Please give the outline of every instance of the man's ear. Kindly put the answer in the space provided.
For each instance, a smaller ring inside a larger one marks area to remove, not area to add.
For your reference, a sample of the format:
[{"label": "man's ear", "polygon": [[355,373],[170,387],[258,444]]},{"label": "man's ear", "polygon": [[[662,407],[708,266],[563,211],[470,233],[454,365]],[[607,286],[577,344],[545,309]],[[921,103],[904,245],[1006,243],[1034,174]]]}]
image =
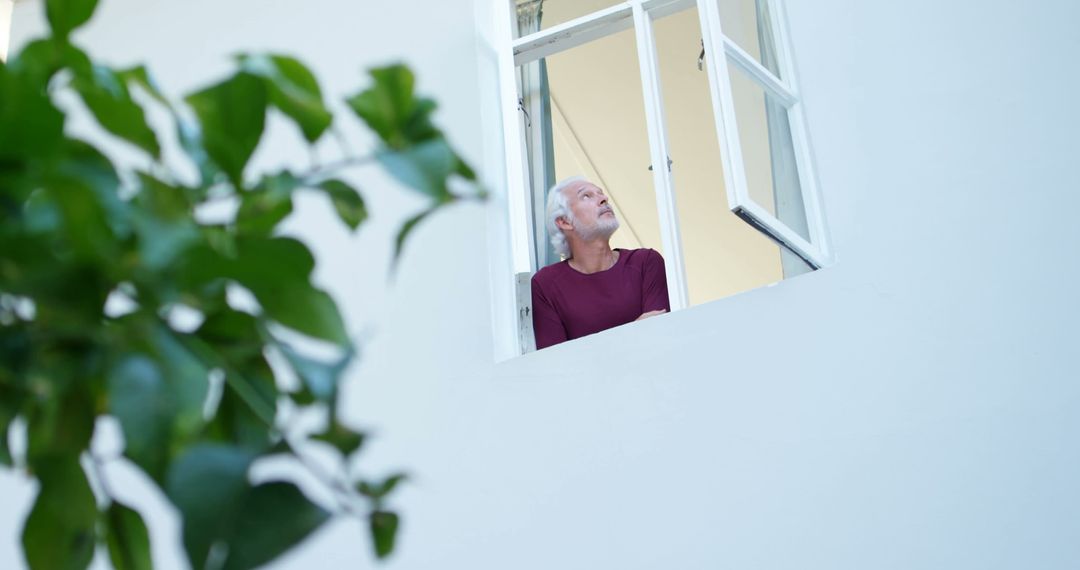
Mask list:
[{"label": "man's ear", "polygon": [[573,230],[573,225],[569,222],[568,222],[564,216],[560,216],[556,218],[555,223],[558,228],[562,230]]}]

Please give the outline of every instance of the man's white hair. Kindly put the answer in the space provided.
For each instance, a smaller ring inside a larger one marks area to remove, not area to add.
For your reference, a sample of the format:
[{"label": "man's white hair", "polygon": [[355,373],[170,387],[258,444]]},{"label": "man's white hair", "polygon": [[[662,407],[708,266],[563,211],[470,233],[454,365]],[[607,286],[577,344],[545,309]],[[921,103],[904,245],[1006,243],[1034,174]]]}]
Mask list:
[{"label": "man's white hair", "polygon": [[548,193],[546,211],[546,225],[552,246],[561,257],[566,258],[570,256],[570,248],[565,236],[562,231],[556,224],[556,220],[561,217],[566,219],[569,223],[574,223],[573,214],[569,207],[564,190],[575,183],[588,182],[583,176],[575,176],[565,179],[552,186]]}]

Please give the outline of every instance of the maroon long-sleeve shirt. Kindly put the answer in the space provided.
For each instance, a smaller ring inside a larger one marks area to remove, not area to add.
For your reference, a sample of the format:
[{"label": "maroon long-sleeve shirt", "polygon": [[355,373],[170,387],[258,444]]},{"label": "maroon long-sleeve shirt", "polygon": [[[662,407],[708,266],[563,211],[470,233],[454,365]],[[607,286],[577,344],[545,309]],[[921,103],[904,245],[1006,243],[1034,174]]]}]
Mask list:
[{"label": "maroon long-sleeve shirt", "polygon": [[534,334],[538,349],[591,334],[634,321],[644,313],[657,310],[670,310],[663,257],[653,249],[619,250],[619,258],[611,268],[597,273],[583,274],[574,269],[565,261],[542,268],[532,277],[532,299]]}]

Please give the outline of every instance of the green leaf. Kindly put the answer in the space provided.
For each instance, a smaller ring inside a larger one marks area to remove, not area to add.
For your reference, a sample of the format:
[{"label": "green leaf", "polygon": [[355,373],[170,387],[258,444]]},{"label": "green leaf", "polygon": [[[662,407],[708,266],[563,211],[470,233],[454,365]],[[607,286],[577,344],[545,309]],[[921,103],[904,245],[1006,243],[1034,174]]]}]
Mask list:
[{"label": "green leaf", "polygon": [[126,444],[124,454],[156,480],[162,480],[168,462],[173,424],[177,415],[170,388],[157,364],[147,356],[134,354],[123,359],[111,372],[108,384],[109,412],[119,420]]},{"label": "green leaf", "polygon": [[7,467],[13,467],[14,461],[8,441],[9,433],[10,420],[4,419],[0,419],[3,423],[0,427],[0,466]]},{"label": "green leaf", "polygon": [[133,100],[123,79],[107,67],[95,65],[90,76],[76,76],[72,84],[101,126],[111,133],[141,148],[155,158],[159,158],[161,151],[156,135],[147,124],[143,109]]},{"label": "green leaf", "polygon": [[239,59],[243,70],[265,79],[269,90],[270,103],[292,119],[299,126],[307,140],[312,143],[318,140],[331,124],[332,116],[323,101],[321,90],[315,77],[307,67],[294,58],[280,55],[241,55]]},{"label": "green leaf", "polygon": [[195,334],[205,342],[211,346],[229,362],[238,362],[262,355],[263,342],[259,332],[257,319],[251,314],[224,307],[219,310],[207,315],[204,321]]},{"label": "green leaf", "polygon": [[399,518],[396,513],[388,511],[374,511],[369,516],[369,527],[372,537],[376,555],[380,559],[387,558],[393,551],[397,532],[399,524]]},{"label": "green leaf", "polygon": [[[34,297],[37,304],[37,322],[48,324],[48,328],[62,337],[76,336],[86,340],[81,331],[93,331],[102,324],[102,308],[113,284],[104,273],[107,269],[92,263],[76,262],[68,251],[61,252],[63,232],[56,232],[43,244],[40,236],[30,240],[2,240],[5,247],[19,248],[20,256],[15,258],[16,265],[31,255],[33,260],[20,268],[13,268],[9,257],[0,265],[14,270],[13,278],[5,284],[5,289],[9,284],[12,292],[21,292]],[[81,376],[79,370],[66,370],[59,374],[43,374],[39,377],[70,381]],[[37,353],[31,354],[34,364],[48,368],[62,360]]]},{"label": "green leaf", "polygon": [[364,496],[379,503],[389,495],[396,487],[400,483],[407,479],[407,475],[403,473],[396,473],[379,482],[359,481],[356,486],[358,492]]},{"label": "green leaf", "polygon": [[398,151],[389,150],[378,153],[377,158],[387,171],[404,184],[438,200],[447,200],[450,196],[446,181],[458,169],[458,159],[444,139],[438,138],[407,149]]},{"label": "green leaf", "polygon": [[9,60],[8,70],[44,95],[49,82],[56,73],[63,69],[69,69],[76,75],[90,75],[93,63],[83,51],[66,41],[58,41],[54,38],[42,38],[30,42],[23,47],[21,51]]},{"label": "green leaf", "polygon": [[238,446],[256,452],[262,452],[270,446],[272,440],[270,429],[236,392],[226,388],[222,395],[213,419],[208,425],[207,439]]},{"label": "green leaf", "polygon": [[175,409],[175,420],[173,426],[173,437],[182,441],[196,435],[203,427],[203,406],[209,391],[208,368],[192,351],[187,344],[194,336],[176,333],[164,326],[156,326],[150,333],[150,342],[154,348],[159,365],[169,389],[170,400]]},{"label": "green leaf", "polygon": [[392,262],[395,266],[398,261],[403,250],[404,244],[409,234],[414,230],[417,225],[427,217],[437,211],[439,205],[422,211],[405,221],[399,231],[395,239],[394,253]]},{"label": "green leaf", "polygon": [[38,158],[50,155],[58,150],[62,140],[65,117],[53,104],[46,93],[37,85],[11,73],[4,67],[0,65],[0,159],[7,160],[15,159]]},{"label": "green leaf", "polygon": [[152,351],[152,355],[133,353],[122,358],[111,371],[108,381],[108,409],[120,423],[126,441],[125,454],[157,481],[162,481],[173,449],[195,434],[202,425],[202,409],[208,390],[207,369],[170,330],[156,325],[148,332],[139,332],[147,337],[145,344]]},{"label": "green leaf", "polygon": [[[0,327],[0,362],[4,362],[0,369],[0,467],[13,467],[15,462],[9,442],[10,426],[19,414],[25,398],[22,387],[32,351],[32,343],[28,325],[20,323]],[[0,298],[7,297],[0,292]]]},{"label": "green leaf", "polygon": [[0,388],[0,397],[4,401],[0,401],[0,466],[11,468],[14,464],[13,458],[9,444],[9,431],[11,422],[15,419],[15,413],[16,407],[9,404],[6,400],[10,397],[7,390]]},{"label": "green leaf", "polygon": [[14,460],[8,442],[7,444],[8,433],[8,429],[6,425],[0,433],[0,437],[5,438],[0,444],[0,465],[9,468],[14,467]]},{"label": "green leaf", "polygon": [[120,80],[129,85],[133,83],[137,85],[158,102],[171,108],[170,104],[144,65],[138,65],[133,67],[115,71]]},{"label": "green leaf", "polygon": [[464,160],[457,156],[457,164],[454,172],[463,178],[470,181],[477,181],[477,176],[475,172]]},{"label": "green leaf", "polygon": [[134,202],[138,207],[132,209],[131,220],[138,238],[139,264],[153,271],[160,271],[172,265],[178,256],[199,241],[200,233],[192,217],[193,205],[184,189],[173,186],[144,173],[139,173],[139,193],[134,197]]},{"label": "green leaf", "polygon": [[139,235],[139,261],[141,265],[153,271],[159,271],[171,266],[176,257],[189,247],[199,241],[199,233],[194,223],[186,221],[168,223],[146,215],[141,212],[136,212],[132,217],[136,230]]},{"label": "green leaf", "polygon": [[[210,411],[212,418],[205,430],[204,437],[237,444],[241,446],[260,451],[268,447],[275,434],[273,430],[278,394],[272,370],[262,355],[263,338],[254,323],[250,323],[247,338],[232,338],[219,345],[203,326],[194,335],[183,335],[183,341],[202,361],[223,371],[225,383],[215,409]],[[245,334],[245,323],[238,317],[242,313],[233,312],[227,323],[216,317],[211,325],[221,335]],[[224,330],[227,326],[234,330]]]},{"label": "green leaf", "polygon": [[149,570],[153,568],[148,530],[142,518],[138,512],[114,500],[104,514],[106,544],[113,567],[117,570]]},{"label": "green leaf", "polygon": [[327,193],[339,217],[350,229],[354,230],[369,216],[362,197],[357,190],[343,181],[336,179],[319,182],[318,187]]},{"label": "green leaf", "polygon": [[224,565],[224,570],[245,570],[264,565],[298,544],[330,518],[329,513],[313,503],[292,483],[272,482],[259,485],[250,489],[244,498],[233,528],[227,537],[228,555]]},{"label": "green leaf", "polygon": [[273,434],[271,430],[276,414],[278,393],[272,370],[261,354],[240,363],[232,364],[232,369],[227,372],[225,385],[218,408],[210,425],[211,435],[225,441],[254,450],[262,451],[270,446]]},{"label": "green leaf", "polygon": [[112,232],[125,238],[131,229],[127,220],[130,210],[129,204],[120,198],[121,183],[118,173],[109,159],[97,149],[84,141],[69,139],[64,141],[63,150],[64,155],[58,164],[57,172],[65,184],[73,182],[84,185],[91,190],[106,218],[106,222]]},{"label": "green leaf", "polygon": [[432,115],[437,105],[430,99],[417,97],[414,92],[415,79],[411,71],[402,64],[370,70],[374,85],[347,100],[348,104],[383,141],[388,150],[379,154],[380,161],[396,177],[409,186],[438,199],[447,198],[446,180],[452,173],[469,180],[476,180],[476,174],[450,147],[442,133],[432,122]]},{"label": "green leaf", "polygon": [[179,115],[175,115],[176,129],[176,135],[181,147],[190,160],[194,163],[199,172],[202,187],[207,188],[215,184],[222,170],[211,158],[205,146],[202,134],[197,124],[189,121]]},{"label": "green leaf", "polygon": [[169,471],[166,492],[183,517],[183,543],[192,567],[204,568],[214,545],[221,542],[229,536],[242,506],[248,488],[247,471],[257,455],[246,449],[222,445],[199,444],[193,447],[175,461]]},{"label": "green leaf", "polygon": [[293,238],[250,236],[236,239],[236,256],[227,258],[205,247],[195,248],[184,257],[181,273],[184,287],[195,287],[218,278],[233,279],[251,291],[262,307],[267,317],[285,326],[313,337],[346,346],[349,342],[345,326],[336,305],[330,296],[310,283],[309,279],[315,261],[305,245]]},{"label": "green leaf", "polygon": [[66,38],[70,32],[86,23],[94,13],[98,0],[46,0],[46,16],[54,35],[60,38]]},{"label": "green leaf", "polygon": [[35,503],[25,523],[22,536],[22,546],[30,570],[82,569],[88,566],[93,556],[95,545],[95,524],[97,520],[97,511],[94,496],[75,454],[45,457],[36,464],[35,472],[41,484]]},{"label": "green leaf", "polygon": [[281,173],[264,177],[256,188],[241,195],[241,203],[236,218],[237,229],[244,233],[270,235],[278,224],[293,211],[292,193],[300,184],[300,180],[287,171]]},{"label": "green leaf", "polygon": [[349,342],[344,323],[332,298],[325,292],[315,287],[308,281],[315,262],[306,246],[295,240],[287,238],[238,240],[238,255],[231,265],[231,274],[254,294],[268,316],[283,325],[313,337],[344,345]]},{"label": "green leaf", "polygon": [[374,83],[371,87],[348,99],[347,103],[358,116],[392,149],[400,149],[441,136],[440,131],[431,123],[431,115],[436,106],[433,100],[415,97],[414,92],[415,77],[407,67],[400,64],[369,70]]},{"label": "green leaf", "polygon": [[119,250],[117,236],[111,231],[106,213],[101,206],[93,192],[83,181],[74,179],[56,180],[47,191],[51,201],[59,206],[64,223],[63,228],[67,239],[66,244],[78,256],[84,260],[102,261],[108,263],[115,262]]},{"label": "green leaf", "polygon": [[191,195],[190,189],[172,185],[144,172],[137,172],[138,182],[138,192],[133,199],[134,203],[149,214],[164,221],[172,222],[179,221],[191,221],[195,203]]},{"label": "green leaf", "polygon": [[[76,455],[88,448],[94,429],[94,403],[87,391],[87,379],[83,378],[81,382],[64,387],[57,379],[43,380],[38,391],[46,391],[50,397],[40,404],[28,418],[28,459],[32,467],[37,470],[39,463],[57,455]],[[66,362],[56,357],[54,362],[47,363],[53,373],[77,373],[78,368],[73,359]]]},{"label": "green leaf", "polygon": [[239,73],[231,78],[187,97],[186,101],[192,107],[200,122],[202,143],[210,159],[215,162],[237,188],[242,186],[244,168],[259,143],[264,129],[268,95],[264,82],[250,73]]},{"label": "green leaf", "polygon": [[293,403],[299,406],[308,406],[317,402],[318,400],[312,392],[305,386],[301,386],[301,388],[295,391],[285,393]]},{"label": "green leaf", "polygon": [[253,289],[257,288],[264,282],[276,279],[284,281],[307,281],[315,266],[315,260],[307,246],[295,239],[284,237],[251,237],[237,240],[237,258],[230,265],[231,275],[246,286]]},{"label": "green leaf", "polygon": [[176,462],[170,472],[167,493],[183,515],[184,543],[190,562],[196,568],[221,564],[227,569],[247,569],[267,563],[297,544],[329,518],[329,513],[312,503],[292,483],[274,482],[251,487],[245,475],[256,455],[241,448],[201,444],[194,447]]},{"label": "green leaf", "polygon": [[340,376],[347,367],[351,360],[351,353],[336,362],[329,363],[310,359],[300,354],[284,343],[279,343],[279,348],[303,383],[305,387],[318,401],[326,403],[333,403],[336,398]]},{"label": "green leaf", "polygon": [[[58,231],[62,227],[59,209],[50,199],[45,191],[38,189],[31,194],[23,204],[22,219],[24,226],[30,233],[47,234]],[[19,253],[13,251],[11,253]]]},{"label": "green leaf", "polygon": [[129,233],[128,205],[119,198],[119,179],[110,162],[98,151],[82,141],[66,140],[62,146],[64,157],[45,174],[43,199],[55,206],[63,221],[63,234],[66,239],[60,249],[65,253],[70,252],[82,260],[90,262],[96,267],[109,267],[116,263],[123,245],[120,239]]},{"label": "green leaf", "polygon": [[330,423],[325,431],[312,437],[313,440],[321,441],[329,444],[336,448],[342,455],[343,457],[347,457],[353,453],[361,447],[365,439],[365,434],[356,431],[335,421]]}]

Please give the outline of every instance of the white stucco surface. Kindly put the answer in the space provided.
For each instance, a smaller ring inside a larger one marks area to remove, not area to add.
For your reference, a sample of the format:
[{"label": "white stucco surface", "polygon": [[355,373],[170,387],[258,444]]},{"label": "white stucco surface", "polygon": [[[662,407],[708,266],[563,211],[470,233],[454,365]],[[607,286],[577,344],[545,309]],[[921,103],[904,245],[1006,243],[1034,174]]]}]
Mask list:
[{"label": "white stucco surface", "polygon": [[[340,301],[352,330],[365,340],[363,361],[348,378],[346,418],[379,432],[362,464],[374,472],[404,466],[416,477],[394,500],[405,516],[399,551],[387,569],[810,569],[1066,569],[1080,567],[1080,378],[1073,359],[1078,340],[1077,189],[1078,76],[1071,71],[1080,52],[1080,6],[1071,0],[857,2],[849,0],[788,0],[788,13],[826,208],[839,262],[826,270],[493,365],[487,248],[488,218],[480,206],[463,206],[433,219],[415,233],[393,285],[386,285],[391,234],[399,220],[417,205],[376,170],[356,174],[375,212],[372,224],[350,238],[319,199],[304,202],[288,228],[314,245],[319,276]],[[440,100],[439,120],[459,147],[488,174],[501,168],[484,157],[483,102],[494,87],[480,80],[471,1],[340,2],[104,0],[98,16],[76,40],[115,64],[146,60],[173,95],[211,80],[226,68],[227,53],[270,49],[294,53],[311,63],[334,98],[360,87],[362,67],[402,58],[417,69],[421,89]],[[330,525],[272,568],[373,567],[364,530],[354,522]],[[174,515],[136,476],[117,465],[111,471],[151,520],[157,566],[184,568]],[[0,568],[22,567],[17,535],[34,489],[20,476],[0,471]],[[303,163],[285,126],[258,152],[259,167]],[[15,46],[41,28],[33,1],[15,6]]]}]

